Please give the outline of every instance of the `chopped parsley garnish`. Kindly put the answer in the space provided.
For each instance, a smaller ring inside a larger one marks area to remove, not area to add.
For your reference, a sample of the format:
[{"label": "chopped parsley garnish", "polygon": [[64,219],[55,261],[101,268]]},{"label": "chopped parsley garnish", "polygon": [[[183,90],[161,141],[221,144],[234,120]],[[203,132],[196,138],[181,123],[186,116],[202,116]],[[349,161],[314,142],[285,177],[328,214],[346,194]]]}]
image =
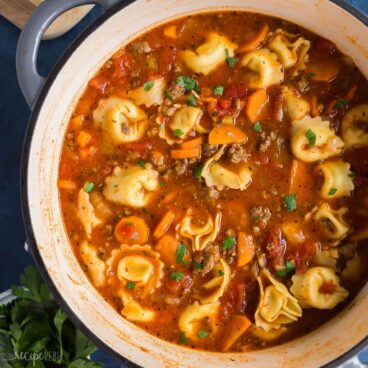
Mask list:
[{"label": "chopped parsley garnish", "polygon": [[355,179],[357,175],[356,174],[355,172],[350,172],[348,175],[348,177],[352,178],[350,179]]},{"label": "chopped parsley garnish", "polygon": [[197,334],[199,338],[204,338],[208,336],[208,332],[203,329],[199,330]]},{"label": "chopped parsley garnish", "polygon": [[309,146],[314,146],[316,142],[316,134],[310,129],[308,129],[305,134],[305,135],[307,138],[309,142]]},{"label": "chopped parsley garnish", "polygon": [[194,168],[193,172],[193,176],[199,180],[201,179],[202,174],[204,166],[204,164],[200,164]]},{"label": "chopped parsley garnish", "polygon": [[195,96],[193,95],[195,94],[191,94],[188,98],[187,100],[187,104],[190,106],[197,106],[197,101]]},{"label": "chopped parsley garnish", "polygon": [[174,136],[179,137],[183,136],[184,134],[184,132],[180,129],[175,129],[173,133]]},{"label": "chopped parsley garnish", "polygon": [[337,190],[337,188],[331,188],[328,193],[328,195],[332,195],[336,194]]},{"label": "chopped parsley garnish", "polygon": [[138,161],[138,165],[143,169],[145,169],[145,161],[142,159]]},{"label": "chopped parsley garnish", "polygon": [[186,337],[185,332],[181,332],[180,336],[179,337],[179,342],[184,343],[186,343],[190,340]]},{"label": "chopped parsley garnish", "polygon": [[239,60],[239,58],[231,57],[229,53],[229,51],[226,47],[225,52],[226,58],[226,62],[227,62],[230,68],[235,68],[235,66]]},{"label": "chopped parsley garnish", "polygon": [[126,286],[128,289],[134,289],[136,285],[134,282],[128,282]]},{"label": "chopped parsley garnish", "polygon": [[349,102],[345,99],[340,99],[340,100],[336,102],[335,107],[337,109],[341,109],[347,105],[348,103]]},{"label": "chopped parsley garnish", "polygon": [[288,212],[292,212],[293,211],[297,208],[296,201],[296,193],[291,193],[293,194],[287,195],[284,198],[284,207],[287,208]]},{"label": "chopped parsley garnish", "polygon": [[180,281],[184,278],[184,274],[180,272],[174,271],[170,274],[170,278],[175,281]]},{"label": "chopped parsley garnish", "polygon": [[185,265],[189,263],[183,259],[185,255],[187,250],[187,246],[184,244],[179,244],[176,251],[176,261],[177,263]]},{"label": "chopped parsley garnish", "polygon": [[166,94],[166,98],[167,96],[171,101],[173,99],[172,92],[171,94],[170,90],[167,89],[165,93]]},{"label": "chopped parsley garnish", "polygon": [[224,272],[222,270],[218,270],[218,276],[224,276]]},{"label": "chopped parsley garnish", "polygon": [[307,78],[311,79],[315,77],[316,75],[317,74],[310,72],[312,73],[307,73],[306,76]]},{"label": "chopped parsley garnish", "polygon": [[225,238],[222,243],[222,249],[224,250],[232,248],[234,246],[235,246],[236,241],[234,236],[229,236]]},{"label": "chopped parsley garnish", "polygon": [[95,183],[91,182],[87,182],[86,184],[85,182],[84,188],[83,188],[86,193],[90,193],[94,190],[95,186]]},{"label": "chopped parsley garnish", "polygon": [[177,81],[178,84],[185,88],[186,91],[190,91],[192,90],[199,91],[199,87],[197,81],[188,76],[179,76],[176,81]]},{"label": "chopped parsley garnish", "polygon": [[195,261],[194,260],[193,265],[194,269],[198,270],[203,269],[203,263]]},{"label": "chopped parsley garnish", "polygon": [[144,83],[143,86],[144,91],[149,91],[153,88],[154,84],[154,81],[148,81]]},{"label": "chopped parsley garnish", "polygon": [[262,127],[260,122],[258,121],[254,124],[253,129],[254,131],[260,133],[262,132]]},{"label": "chopped parsley garnish", "polygon": [[224,87],[220,85],[216,86],[213,89],[213,94],[216,96],[222,96],[224,91]]},{"label": "chopped parsley garnish", "polygon": [[295,264],[291,261],[287,261],[284,269],[282,270],[276,271],[277,275],[281,277],[286,277],[295,272]]}]

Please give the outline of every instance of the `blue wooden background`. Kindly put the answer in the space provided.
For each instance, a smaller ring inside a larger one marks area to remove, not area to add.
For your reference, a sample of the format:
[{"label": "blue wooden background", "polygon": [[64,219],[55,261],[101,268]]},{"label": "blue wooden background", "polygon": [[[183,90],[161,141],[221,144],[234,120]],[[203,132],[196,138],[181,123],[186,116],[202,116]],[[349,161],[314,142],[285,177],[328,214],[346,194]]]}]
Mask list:
[{"label": "blue wooden background", "polygon": [[[25,131],[30,115],[30,111],[22,95],[17,82],[15,67],[15,52],[17,42],[20,32],[16,27],[0,16],[0,292],[8,289],[11,283],[17,282],[20,273],[26,265],[33,263],[32,257],[24,251],[25,236],[21,213],[19,185],[21,149]],[[38,59],[40,73],[46,76],[64,50],[78,34],[100,14],[100,9],[95,8],[84,20],[65,35],[55,40],[43,42]],[[103,352],[100,351],[94,355],[95,359],[103,363],[104,367],[113,368],[123,366]],[[345,0],[360,10],[368,14],[368,0]],[[368,353],[365,359],[368,364]]]}]

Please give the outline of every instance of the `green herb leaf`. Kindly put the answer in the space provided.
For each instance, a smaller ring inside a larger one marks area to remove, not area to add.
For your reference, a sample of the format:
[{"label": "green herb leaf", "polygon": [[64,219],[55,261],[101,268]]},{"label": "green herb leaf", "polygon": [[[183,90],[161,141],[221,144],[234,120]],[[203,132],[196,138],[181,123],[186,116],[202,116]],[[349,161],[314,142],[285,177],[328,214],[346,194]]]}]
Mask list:
[{"label": "green herb leaf", "polygon": [[96,185],[92,182],[87,182],[86,184],[85,182],[84,188],[83,188],[86,193],[90,193],[94,190],[95,186]]},{"label": "green herb leaf", "polygon": [[316,141],[316,134],[310,129],[308,129],[305,134],[305,135],[307,138],[309,142],[309,146],[311,146],[311,147],[315,145]]},{"label": "green herb leaf", "polygon": [[189,263],[183,259],[185,255],[187,250],[187,246],[184,244],[179,244],[176,251],[176,261],[177,263],[185,265]]},{"label": "green herb leaf", "polygon": [[218,276],[224,276],[224,272],[222,270],[218,270]]},{"label": "green herb leaf", "polygon": [[235,66],[239,60],[239,58],[231,57],[229,53],[229,50],[226,48],[225,50],[226,60],[230,68],[235,68]]},{"label": "green herb leaf", "polygon": [[253,129],[254,131],[260,133],[262,132],[262,127],[260,122],[258,121],[254,124]]},{"label": "green herb leaf", "polygon": [[181,137],[185,134],[184,133],[181,129],[175,129],[173,133],[174,136]]},{"label": "green herb leaf", "polygon": [[145,165],[145,161],[142,159],[138,161],[138,165],[143,169],[146,169]]},{"label": "green herb leaf", "polygon": [[172,92],[171,94],[170,90],[167,89],[165,93],[166,94],[166,98],[167,96],[171,101],[173,99]]},{"label": "green herb leaf", "polygon": [[195,96],[193,95],[195,94],[191,94],[188,98],[187,100],[187,104],[190,106],[197,106],[197,101]]},{"label": "green herb leaf", "polygon": [[195,261],[194,260],[193,265],[194,269],[198,270],[203,269],[203,263]]},{"label": "green herb leaf", "polygon": [[337,109],[341,109],[347,105],[348,103],[349,102],[345,99],[340,99],[340,100],[336,102],[335,107]]},{"label": "green herb leaf", "polygon": [[287,208],[288,212],[292,212],[293,211],[297,208],[296,201],[296,193],[291,193],[293,194],[287,195],[284,198],[284,207]]},{"label": "green herb leaf", "polygon": [[62,332],[62,328],[64,323],[67,319],[67,316],[60,308],[55,315],[53,321],[56,328],[58,332],[58,337],[60,352],[60,356],[59,361],[60,363],[63,359],[63,349]]},{"label": "green herb leaf", "polygon": [[75,359],[78,358],[84,358],[90,355],[96,351],[97,349],[95,345],[79,330],[76,330],[75,343]]},{"label": "green herb leaf", "polygon": [[128,282],[126,285],[127,288],[130,289],[134,289],[136,285],[134,282]]},{"label": "green herb leaf", "polygon": [[222,96],[224,91],[224,87],[220,85],[216,86],[213,89],[213,94],[216,96]]},{"label": "green herb leaf", "polygon": [[170,274],[170,278],[175,281],[180,281],[184,278],[184,274],[180,272],[174,271]]},{"label": "green herb leaf", "polygon": [[197,334],[199,338],[206,338],[208,336],[208,332],[206,330],[202,329],[200,330],[199,330]]},{"label": "green herb leaf", "polygon": [[222,243],[222,249],[224,250],[232,248],[236,243],[235,237],[233,236],[229,236],[225,238]]},{"label": "green herb leaf", "polygon": [[332,195],[331,196],[335,194],[336,194],[337,190],[337,188],[331,188],[328,193],[328,195]]},{"label": "green herb leaf", "polygon": [[355,172],[350,172],[348,175],[348,177],[352,178],[350,179],[355,179],[357,176]]},{"label": "green herb leaf", "polygon": [[194,168],[193,172],[193,176],[199,180],[201,179],[204,166],[204,164],[200,164]]},{"label": "green herb leaf", "polygon": [[186,337],[185,332],[181,332],[180,336],[179,337],[179,342],[182,343],[186,343],[190,340]]},{"label": "green herb leaf", "polygon": [[290,261],[287,261],[284,269],[282,270],[276,271],[277,275],[281,277],[286,277],[295,272],[295,266],[294,262]]},{"label": "green herb leaf", "polygon": [[86,358],[82,359],[77,359],[70,363],[67,368],[100,368],[101,366],[99,363],[92,361]]},{"label": "green herb leaf", "polygon": [[199,87],[197,81],[188,76],[179,76],[176,81],[177,81],[178,84],[185,88],[186,91],[190,91],[192,90],[199,91]]},{"label": "green herb leaf", "polygon": [[153,88],[154,84],[154,81],[148,81],[144,83],[143,86],[144,91],[149,91]]},{"label": "green herb leaf", "polygon": [[316,75],[317,74],[310,72],[312,73],[307,73],[306,76],[307,78],[311,79],[315,77]]}]

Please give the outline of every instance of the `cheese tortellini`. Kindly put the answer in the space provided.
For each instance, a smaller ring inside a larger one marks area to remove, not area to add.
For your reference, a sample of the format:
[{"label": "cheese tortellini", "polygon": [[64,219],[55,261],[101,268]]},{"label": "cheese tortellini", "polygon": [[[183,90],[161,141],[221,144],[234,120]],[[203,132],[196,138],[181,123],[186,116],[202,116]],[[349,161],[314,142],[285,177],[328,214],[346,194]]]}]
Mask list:
[{"label": "cheese tortellini", "polygon": [[320,191],[322,198],[328,199],[339,198],[345,196],[349,196],[354,189],[353,179],[349,175],[351,174],[350,169],[350,164],[338,159],[339,160],[323,162],[318,166],[322,171],[324,177],[324,181]]},{"label": "cheese tortellini", "polygon": [[364,147],[368,146],[368,104],[365,104],[356,106],[349,111],[345,116],[342,123],[342,137],[348,148],[355,147]]},{"label": "cheese tortellini", "polygon": [[156,314],[155,311],[147,308],[143,308],[128,292],[122,290],[121,295],[123,306],[121,313],[124,317],[131,321],[138,322],[146,322],[150,321],[154,319]]},{"label": "cheese tortellini", "polygon": [[197,338],[196,337],[196,333],[199,329],[198,327],[198,323],[205,318],[210,320],[212,323],[217,316],[219,310],[220,304],[219,302],[200,305],[196,300],[194,303],[186,307],[180,316],[178,321],[178,325],[181,332],[184,332],[186,337],[193,339]]},{"label": "cheese tortellini", "polygon": [[186,66],[196,73],[207,75],[225,62],[227,56],[232,57],[234,56],[234,51],[237,47],[237,45],[233,43],[225,37],[214,32],[210,32],[207,37],[205,43],[199,46],[195,51],[189,50],[181,51],[180,56]]},{"label": "cheese tortellini", "polygon": [[258,281],[260,289],[260,300],[255,315],[255,323],[258,328],[262,328],[266,331],[269,331],[273,329],[280,329],[283,325],[297,321],[298,318],[302,316],[302,310],[297,300],[289,292],[286,286],[274,279],[268,270],[262,270],[258,278]]},{"label": "cheese tortellini", "polygon": [[332,209],[328,203],[323,203],[316,211],[313,215],[313,219],[317,222],[321,224],[324,232],[327,237],[332,240],[338,241],[342,239],[346,236],[349,231],[349,227],[346,223],[343,217],[347,213],[347,208],[343,207],[338,210]]},{"label": "cheese tortellini", "polygon": [[117,167],[114,170],[113,174],[105,179],[105,184],[103,192],[104,196],[110,201],[123,205],[139,208],[144,207],[150,200],[150,194],[158,189],[158,172],[152,168],[151,164],[146,164],[144,168],[137,166],[132,166],[123,168]]},{"label": "cheese tortellini", "polygon": [[261,49],[253,51],[244,55],[240,62],[241,66],[245,67],[249,69],[253,72],[248,79],[248,83],[249,87],[253,89],[260,88],[267,88],[272,85],[278,84],[282,82],[284,78],[284,73],[282,64],[277,60],[277,55],[271,52],[266,48],[261,48]]},{"label": "cheese tortellini", "polygon": [[307,58],[307,53],[310,48],[310,41],[298,36],[284,31],[284,30],[279,29],[275,31],[274,35],[268,45],[268,48],[277,55],[278,58],[281,62],[284,67],[287,68],[294,66],[295,72],[305,69],[305,62]]},{"label": "cheese tortellini", "polygon": [[[145,105],[146,107],[150,107],[153,105],[161,105],[164,100],[164,95],[166,86],[166,82],[164,78],[159,78],[150,81],[141,86],[132,90],[128,91],[127,96],[133,100],[138,105]],[[152,87],[148,88],[145,86],[150,85],[147,83],[152,83]]]},{"label": "cheese tortellini", "polygon": [[229,169],[224,166],[219,161],[224,152],[226,147],[224,144],[221,149],[213,156],[206,161],[202,171],[202,176],[205,180],[207,186],[210,187],[215,186],[218,190],[222,190],[225,188],[245,190],[251,183],[252,179],[252,172],[248,165],[241,163],[237,164],[234,171]]},{"label": "cheese tortellini", "polygon": [[90,245],[87,241],[83,241],[81,245],[79,250],[81,258],[84,264],[87,269],[87,273],[88,273],[94,286],[98,288],[105,286],[106,282],[106,266],[104,261],[98,257],[98,249],[91,244]]},{"label": "cheese tortellini", "polygon": [[[291,278],[293,283],[290,289],[292,293],[297,299],[302,307],[304,308],[333,309],[336,305],[346,299],[348,295],[348,291],[339,285],[340,279],[335,273],[333,269],[326,267],[315,267],[308,269],[304,274],[295,275]],[[326,290],[324,290],[324,286],[326,286]]]},{"label": "cheese tortellini", "polygon": [[132,101],[133,100],[114,97],[108,97],[110,98],[100,100],[97,108],[93,113],[93,117],[95,122],[102,127],[103,130],[115,144],[119,144],[136,141],[143,137],[148,123],[146,113]]},{"label": "cheese tortellini", "polygon": [[220,230],[221,222],[221,212],[217,212],[214,219],[212,217],[209,213],[206,223],[202,226],[198,226],[194,224],[193,214],[189,209],[181,222],[177,225],[176,229],[180,235],[191,240],[192,246],[193,251],[201,251],[205,249],[207,245],[215,240]]},{"label": "cheese tortellini", "polygon": [[[302,119],[293,121],[291,132],[291,149],[293,153],[299,160],[307,162],[313,162],[329,158],[340,154],[344,147],[344,143],[339,136],[336,135],[334,130],[329,126],[329,122],[323,120],[319,117],[311,118],[310,116],[306,116]],[[311,139],[307,136],[310,135],[315,136],[315,140],[314,144],[310,144]]]},{"label": "cheese tortellini", "polygon": [[90,200],[89,195],[82,187],[78,194],[78,201],[77,206],[78,208],[77,215],[81,222],[84,228],[86,234],[89,240],[91,238],[92,230],[95,226],[99,225],[102,222],[97,216],[94,208]]},{"label": "cheese tortellini", "polygon": [[215,276],[211,280],[203,284],[203,288],[207,291],[206,292],[210,291],[211,293],[201,298],[200,300],[202,304],[212,303],[218,301],[225,291],[230,282],[231,276],[231,272],[229,267],[225,260],[221,258],[220,259],[213,269],[211,273]]},{"label": "cheese tortellini", "polygon": [[290,87],[282,86],[281,88],[281,92],[283,99],[283,103],[289,117],[292,121],[301,119],[309,113],[310,107],[308,101],[301,97],[298,97],[294,91]]}]

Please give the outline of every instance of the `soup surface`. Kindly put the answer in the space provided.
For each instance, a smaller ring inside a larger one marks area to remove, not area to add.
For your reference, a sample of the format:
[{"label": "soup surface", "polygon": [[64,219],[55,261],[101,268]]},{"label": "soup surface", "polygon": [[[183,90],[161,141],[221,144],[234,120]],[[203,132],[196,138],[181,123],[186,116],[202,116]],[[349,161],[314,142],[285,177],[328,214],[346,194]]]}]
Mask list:
[{"label": "soup surface", "polygon": [[247,351],[281,343],[306,333],[328,320],[349,303],[366,281],[368,201],[366,179],[368,169],[368,83],[349,57],[340,53],[334,44],[290,23],[261,15],[241,12],[205,14],[182,18],[153,29],[131,42],[112,56],[90,82],[75,109],[66,134],[61,160],[58,185],[65,225],[76,255],[89,278],[105,299],[123,316],[151,334],[183,346],[214,351]]}]

